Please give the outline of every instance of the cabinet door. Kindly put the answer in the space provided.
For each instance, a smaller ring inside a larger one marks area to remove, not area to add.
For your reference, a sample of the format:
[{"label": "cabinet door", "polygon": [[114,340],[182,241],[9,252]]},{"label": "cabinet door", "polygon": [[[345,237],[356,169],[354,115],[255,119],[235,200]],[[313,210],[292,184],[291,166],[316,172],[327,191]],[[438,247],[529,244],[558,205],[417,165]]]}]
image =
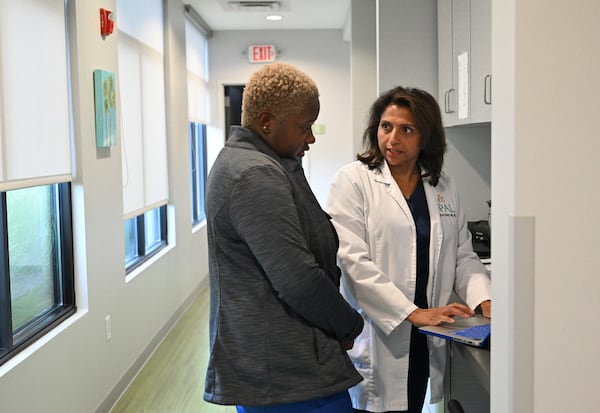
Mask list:
[{"label": "cabinet door", "polygon": [[470,117],[470,63],[471,59],[470,38],[470,0],[452,0],[452,51],[453,81],[455,91],[450,94],[450,106],[452,111],[455,112],[456,124],[462,124],[469,123]]},{"label": "cabinet door", "polygon": [[438,0],[438,97],[441,110],[443,123],[446,127],[469,123],[469,98],[470,34],[470,0]]},{"label": "cabinet door", "polygon": [[438,77],[439,87],[438,96],[444,127],[491,121],[492,82],[491,73],[491,0],[438,0]]},{"label": "cabinet door", "polygon": [[438,101],[442,114],[442,119],[444,126],[452,126],[455,121],[455,114],[450,107],[450,99],[449,95],[454,91],[453,81],[452,48],[452,0],[438,0],[437,4],[438,18]]},{"label": "cabinet door", "polygon": [[491,121],[492,88],[491,67],[491,0],[472,0],[471,5],[471,96],[471,123],[487,122]]}]

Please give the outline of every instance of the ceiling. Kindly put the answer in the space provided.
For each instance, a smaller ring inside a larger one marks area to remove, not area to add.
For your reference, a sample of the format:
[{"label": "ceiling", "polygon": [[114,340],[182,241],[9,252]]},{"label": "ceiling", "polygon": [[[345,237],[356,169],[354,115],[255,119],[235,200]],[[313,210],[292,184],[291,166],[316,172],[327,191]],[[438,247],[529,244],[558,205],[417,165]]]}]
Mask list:
[{"label": "ceiling", "polygon": [[[249,0],[244,1],[226,0],[184,0],[184,4],[190,4],[213,31],[230,30],[309,29],[342,29],[345,24],[351,0],[271,0],[267,1]],[[265,19],[267,14],[280,14],[284,20],[272,22]],[[280,10],[268,11],[256,3],[275,3],[274,7]],[[246,7],[242,10],[236,10],[236,5],[230,3],[245,3]]]}]

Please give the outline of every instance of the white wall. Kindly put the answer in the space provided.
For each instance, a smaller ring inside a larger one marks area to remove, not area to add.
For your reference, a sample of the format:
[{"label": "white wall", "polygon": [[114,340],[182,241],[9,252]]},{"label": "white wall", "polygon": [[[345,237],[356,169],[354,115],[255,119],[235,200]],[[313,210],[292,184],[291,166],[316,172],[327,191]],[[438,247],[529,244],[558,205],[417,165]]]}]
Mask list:
[{"label": "white wall", "polygon": [[[368,109],[379,93],[397,85],[420,87],[437,96],[437,5],[436,0],[404,1],[390,0],[370,1],[352,0],[348,41],[344,41],[344,34],[337,30],[303,31],[217,31],[210,40],[210,62],[211,125],[216,128],[211,135],[213,154],[221,147],[225,138],[224,119],[223,84],[244,84],[252,72],[258,69],[258,65],[249,63],[244,53],[250,44],[273,44],[282,52],[279,60],[296,65],[315,80],[321,91],[321,111],[316,123],[325,124],[325,134],[317,136],[317,141],[305,157],[305,170],[312,187],[321,204],[325,205],[330,182],[337,169],[355,159],[357,153],[363,152],[362,134],[366,125]],[[447,133],[449,148],[445,164],[446,171],[456,178],[463,199],[468,220],[487,219],[488,208],[485,201],[490,199],[490,125],[472,128],[448,128]]]},{"label": "white wall", "polygon": [[[380,93],[398,85],[416,87],[426,90],[434,96],[438,96],[437,31],[437,0],[379,0],[377,12],[378,30],[378,81]],[[444,164],[444,170],[455,179],[468,221],[487,220],[489,208],[485,202],[491,198],[491,151],[490,126],[488,124],[451,127],[446,129],[448,149]],[[361,9],[368,7],[362,3]]]},{"label": "white wall", "polygon": [[448,147],[444,165],[444,171],[454,178],[463,203],[464,210],[468,221],[487,220],[489,211],[486,201],[491,199],[491,124],[479,124],[474,125],[445,128]]},{"label": "white wall", "polygon": [[277,60],[292,64],[304,71],[316,82],[320,92],[321,110],[316,123],[325,125],[325,134],[316,136],[316,142],[306,156],[304,162],[306,174],[319,201],[324,206],[332,176],[342,166],[351,161],[354,155],[351,150],[351,124],[347,121],[350,108],[350,77],[349,73],[350,45],[343,40],[342,30],[273,30],[271,31],[225,31],[215,32],[209,42],[210,88],[212,106],[211,125],[219,129],[222,134],[219,138],[224,139],[224,120],[223,85],[232,84],[245,84],[250,75],[260,67],[260,65],[248,63],[247,56],[243,54],[251,44],[273,44],[281,53]]},{"label": "white wall", "polygon": [[[600,84],[596,80],[600,68],[598,19],[600,4],[595,0],[581,0],[576,7],[566,7],[564,1],[522,2],[515,0],[493,0],[493,50],[494,102],[491,149],[493,154],[492,171],[494,270],[494,350],[492,354],[492,412],[594,411],[593,399],[600,363],[595,338],[573,342],[573,336],[595,322],[600,289],[593,262],[600,236],[595,229],[594,208],[600,204],[600,194],[595,190],[600,146],[594,121],[600,110]],[[75,0],[75,65],[74,69],[76,174],[74,185],[74,217],[78,313],[58,329],[0,368],[0,412],[80,412],[106,411],[158,339],[206,279],[207,270],[204,228],[193,234],[187,223],[190,219],[187,162],[187,142],[184,62],[178,44],[184,35],[182,27],[171,31],[173,60],[167,69],[170,87],[169,140],[171,214],[176,223],[176,245],[129,283],[125,283],[121,184],[120,145],[107,151],[97,151],[94,144],[92,71],[98,68],[117,71],[116,34],[103,41],[98,34],[98,8],[115,9],[114,0]],[[355,157],[355,133],[347,116],[357,117],[356,105],[372,100],[377,92],[368,87],[364,96],[350,91],[351,51],[336,32],[324,31],[316,41],[311,32],[277,33],[277,37],[242,38],[239,33],[217,33],[211,42],[232,53],[212,72],[211,93],[224,83],[244,83],[252,70],[241,53],[248,43],[271,41],[283,48],[282,59],[298,65],[317,80],[326,103],[321,112],[327,130],[311,151],[308,170],[314,183],[323,178],[317,189],[322,199],[325,184],[333,170]],[[168,1],[170,18],[179,25],[183,18],[180,0]],[[461,158],[467,136],[460,136],[450,147],[448,158]],[[392,82],[396,75],[385,66],[378,70],[382,87]],[[109,343],[104,341],[104,316],[112,316],[113,337]],[[211,125],[222,129],[222,114],[214,113]],[[413,35],[414,48],[433,47],[419,43],[419,36]],[[471,174],[479,174],[480,165],[470,165]],[[384,37],[394,21],[379,29]],[[373,63],[368,53],[364,65]],[[389,0],[379,4],[387,8]]]},{"label": "white wall", "polygon": [[438,93],[437,52],[437,0],[379,0],[378,19],[379,25],[378,52],[379,80],[379,90],[382,92],[399,85],[403,86],[418,87],[427,91],[435,97]]},{"label": "white wall", "polygon": [[600,284],[595,259],[600,241],[597,219],[600,193],[597,189],[600,146],[596,121],[600,112],[600,83],[596,80],[600,69],[600,3],[595,0],[580,0],[574,8],[559,0],[533,1],[493,0],[493,79],[492,174],[493,220],[492,242],[494,246],[493,281],[494,311],[492,365],[492,413],[580,412],[597,411],[596,395],[600,365],[597,333],[586,337],[582,332],[597,324]]},{"label": "white wall", "polygon": [[[379,54],[379,82],[380,92],[398,85],[418,87],[427,91],[434,96],[438,96],[437,49],[437,0],[422,1],[406,0],[379,0]],[[448,149],[445,159],[444,170],[455,179],[460,193],[467,219],[473,221],[487,219],[488,209],[486,202],[491,196],[491,154],[490,125],[472,125],[446,128],[446,134]]]},{"label": "white wall", "polygon": [[363,152],[363,134],[368,118],[368,112],[371,104],[379,94],[378,85],[379,74],[377,62],[378,48],[377,39],[379,35],[377,27],[377,1],[351,0],[351,12],[349,18],[347,31],[351,42],[351,62],[350,66],[351,76],[351,100],[352,144],[352,157],[349,161],[356,159],[356,154]]},{"label": "white wall", "polygon": [[[169,32],[169,47],[172,57],[167,72],[170,94],[168,101],[168,126],[170,177],[171,248],[127,283],[124,268],[124,238],[120,141],[117,147],[99,150],[95,146],[93,82],[92,75],[94,69],[104,69],[117,72],[117,33],[102,40],[99,33],[99,8],[116,9],[114,0],[76,0],[71,3],[74,65],[72,71],[73,80],[76,172],[73,184],[73,201],[77,300],[78,312],[58,328],[0,367],[0,412],[82,413],[107,410],[136,372],[162,335],[207,280],[207,265],[204,228],[192,234],[191,224],[185,82],[185,60],[183,56],[183,4],[179,1],[169,0],[169,17],[175,24]],[[104,321],[108,314],[112,318],[112,339],[106,343]]]}]

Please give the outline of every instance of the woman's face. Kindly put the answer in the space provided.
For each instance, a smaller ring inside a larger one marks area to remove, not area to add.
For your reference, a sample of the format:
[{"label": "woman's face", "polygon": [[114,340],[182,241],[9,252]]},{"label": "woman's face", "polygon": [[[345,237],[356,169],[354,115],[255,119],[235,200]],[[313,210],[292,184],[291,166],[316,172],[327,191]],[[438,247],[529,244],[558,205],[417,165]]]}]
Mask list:
[{"label": "woman's face", "polygon": [[390,104],[384,111],[381,116],[377,132],[378,144],[380,150],[386,160],[391,171],[412,171],[416,167],[421,145],[421,136],[416,126],[411,110],[407,107]]},{"label": "woman's face", "polygon": [[301,112],[297,114],[291,114],[279,119],[275,118],[272,127],[272,132],[269,137],[269,144],[280,157],[291,157],[304,156],[305,151],[309,150],[309,145],[315,143],[315,138],[312,132],[312,124],[316,121],[320,108],[319,100],[316,101],[306,104]]}]

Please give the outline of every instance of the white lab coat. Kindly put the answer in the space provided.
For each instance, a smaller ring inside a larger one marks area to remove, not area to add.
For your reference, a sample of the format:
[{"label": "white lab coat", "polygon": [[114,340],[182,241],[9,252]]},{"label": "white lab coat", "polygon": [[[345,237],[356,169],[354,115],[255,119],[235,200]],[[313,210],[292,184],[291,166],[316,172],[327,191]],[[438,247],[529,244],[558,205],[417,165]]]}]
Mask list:
[{"label": "white lab coat", "polygon": [[[340,240],[338,258],[342,273],[342,292],[347,299],[365,318],[365,326],[349,354],[364,380],[350,391],[354,408],[376,412],[407,409],[407,381],[411,324],[404,319],[417,308],[413,302],[416,285],[416,228],[407,202],[391,175],[386,163],[379,169],[370,170],[362,162],[356,161],[339,170],[333,179],[328,200],[328,211],[332,218]],[[427,288],[427,297],[430,308],[443,306],[449,303],[453,289],[471,309],[490,298],[490,276],[472,249],[471,238],[455,186],[451,178],[443,173],[436,187],[431,186],[425,177],[424,185],[430,216],[430,270]],[[443,395],[443,379],[446,353],[444,340],[429,336],[431,403],[439,401]]]}]

